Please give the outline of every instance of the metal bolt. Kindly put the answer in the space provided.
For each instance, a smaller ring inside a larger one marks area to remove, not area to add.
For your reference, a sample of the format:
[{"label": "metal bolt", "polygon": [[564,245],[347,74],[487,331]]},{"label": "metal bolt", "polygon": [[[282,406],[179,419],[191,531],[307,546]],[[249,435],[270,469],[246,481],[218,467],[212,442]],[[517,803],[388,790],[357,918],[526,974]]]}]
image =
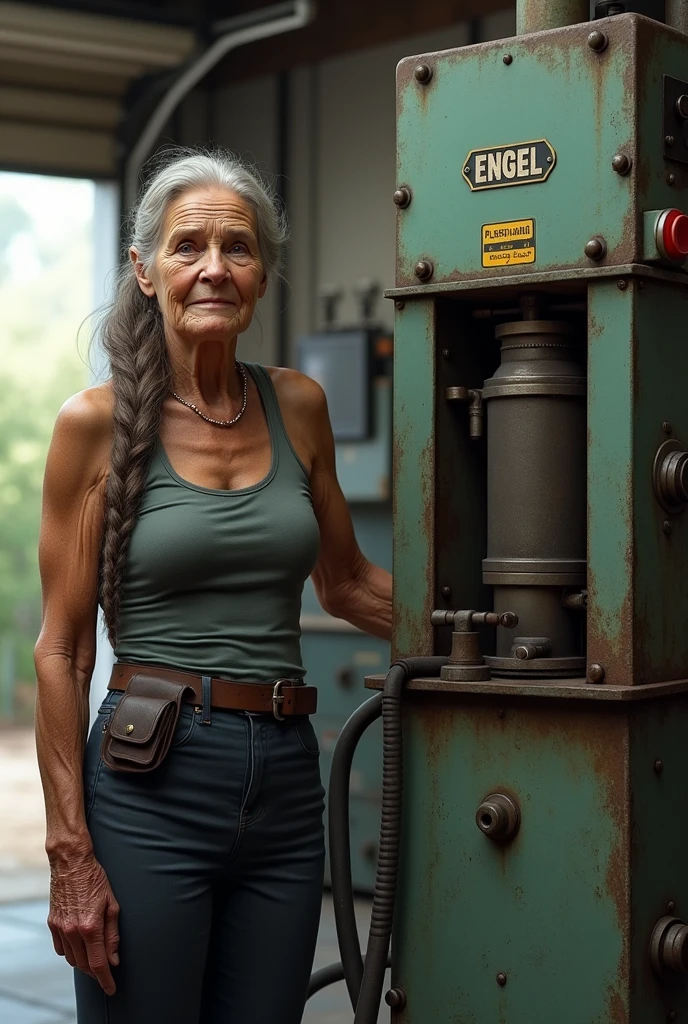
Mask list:
[{"label": "metal bolt", "polygon": [[670,535],[673,531],[673,523],[669,520],[663,520],[662,527],[663,531],[666,535]]},{"label": "metal bolt", "polygon": [[393,199],[395,204],[398,208],[403,209],[409,206],[411,202],[412,196],[411,190],[406,186],[402,186],[394,192]]},{"label": "metal bolt", "polygon": [[669,135],[665,136],[665,144],[669,147],[673,146],[675,142],[675,137],[672,135]]},{"label": "metal bolt", "polygon": [[667,184],[672,185],[676,184],[676,175],[673,173],[669,173],[666,178]]},{"label": "metal bolt", "polygon": [[688,95],[682,94],[676,99],[675,107],[677,115],[682,119],[688,119]]},{"label": "metal bolt", "polygon": [[615,172],[623,176],[627,175],[630,171],[632,166],[632,160],[626,153],[618,153],[613,157],[612,166]]},{"label": "metal bolt", "polygon": [[503,793],[494,793],[485,798],[477,809],[475,818],[477,826],[483,834],[493,841],[505,841],[513,838],[518,831],[520,824],[520,810],[518,804],[510,797]]},{"label": "metal bolt", "polygon": [[503,972],[499,972],[496,977],[497,983],[503,988],[507,983],[507,975]]},{"label": "metal bolt", "polygon": [[589,682],[596,684],[603,683],[605,678],[605,669],[600,663],[594,663],[589,666],[588,677]]},{"label": "metal bolt", "polygon": [[660,759],[656,759],[654,763],[653,767],[654,771],[657,775],[661,775],[664,769],[664,764]]},{"label": "metal bolt", "polygon": [[434,266],[431,260],[425,259],[421,259],[416,265],[414,269],[414,273],[417,278],[422,281],[426,281],[430,279],[434,272]]},{"label": "metal bolt", "polygon": [[586,244],[584,250],[586,256],[593,261],[600,261],[606,256],[607,250],[606,240],[601,236],[593,236]]},{"label": "metal bolt", "polygon": [[441,353],[443,358],[443,359],[448,360],[450,359],[450,355],[451,355],[450,351],[448,348],[444,348]]},{"label": "metal bolt", "polygon": [[509,64],[510,66],[513,61],[513,56],[510,54],[505,54],[502,59],[504,64],[508,66]]},{"label": "metal bolt", "polygon": [[405,307],[405,303],[403,300],[399,300],[395,302],[395,307],[398,311],[402,311]]},{"label": "metal bolt", "polygon": [[448,585],[441,586],[441,594],[445,599],[449,599],[451,596],[451,589]]},{"label": "metal bolt", "polygon": [[628,283],[626,279],[620,279],[617,283],[617,287],[622,291],[627,289],[628,285]]},{"label": "metal bolt", "polygon": [[599,30],[594,30],[588,35],[587,40],[588,46],[594,51],[599,53],[606,49],[609,41],[608,36],[603,32]]},{"label": "metal bolt", "polygon": [[414,71],[414,78],[421,84],[428,84],[432,78],[433,72],[429,66],[425,64],[419,64]]},{"label": "metal bolt", "polygon": [[668,902],[667,907],[667,912],[672,913],[676,910],[676,905],[675,901],[672,900]]},{"label": "metal bolt", "polygon": [[663,421],[662,428],[663,432],[670,436],[673,430],[672,424],[668,421]]},{"label": "metal bolt", "polygon": [[546,159],[546,162],[551,163],[553,162],[553,157],[550,155],[548,155]]},{"label": "metal bolt", "polygon": [[385,1001],[389,1007],[401,1010],[405,1008],[407,1000],[405,992],[401,989],[395,988],[389,990],[385,995]]}]

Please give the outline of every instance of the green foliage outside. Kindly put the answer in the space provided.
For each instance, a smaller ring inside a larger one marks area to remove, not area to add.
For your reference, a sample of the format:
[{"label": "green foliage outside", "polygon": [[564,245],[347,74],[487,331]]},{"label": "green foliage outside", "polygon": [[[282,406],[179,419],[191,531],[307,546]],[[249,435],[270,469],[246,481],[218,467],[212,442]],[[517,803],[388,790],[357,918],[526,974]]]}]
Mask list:
[{"label": "green foliage outside", "polygon": [[[63,204],[64,223],[42,211],[51,198],[45,180],[32,187],[33,176],[20,176],[26,180],[26,199],[16,197],[18,175],[12,175],[15,194],[3,194],[4,175],[0,174],[0,423],[0,722],[27,721],[31,716],[34,679],[33,648],[40,626],[40,588],[37,553],[44,465],[55,419],[66,398],[88,385],[88,368],[77,346],[78,329],[90,311],[92,255],[89,183],[54,180],[54,202]],[[84,329],[79,347],[86,350],[88,340]]]}]

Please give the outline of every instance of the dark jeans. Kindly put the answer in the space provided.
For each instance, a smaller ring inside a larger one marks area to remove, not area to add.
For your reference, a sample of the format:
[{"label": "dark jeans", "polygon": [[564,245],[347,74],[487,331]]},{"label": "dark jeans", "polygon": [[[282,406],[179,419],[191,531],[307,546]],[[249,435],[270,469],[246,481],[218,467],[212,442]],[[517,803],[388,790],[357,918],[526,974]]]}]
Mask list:
[{"label": "dark jeans", "polygon": [[320,781],[317,740],[307,717],[276,721],[272,716],[213,710],[211,726],[201,724],[201,713],[184,704],[173,745],[164,763],[151,773],[135,775],[111,772],[98,757],[103,725],[119,699],[119,693],[108,694],[89,737],[84,767],[87,819],[97,858],[104,868],[120,907],[120,966],[113,969],[117,993],[107,998],[96,981],[76,970],[78,1024],[300,1024],[316,941],[322,893],[324,846],[322,818],[324,792]]}]

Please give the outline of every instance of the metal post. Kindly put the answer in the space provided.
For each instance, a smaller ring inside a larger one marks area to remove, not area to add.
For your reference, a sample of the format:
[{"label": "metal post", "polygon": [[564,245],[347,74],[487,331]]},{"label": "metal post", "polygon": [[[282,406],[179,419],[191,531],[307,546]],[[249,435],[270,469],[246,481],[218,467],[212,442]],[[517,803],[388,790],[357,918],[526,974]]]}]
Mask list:
[{"label": "metal post", "polygon": [[672,27],[684,33],[688,33],[688,0],[666,0],[665,17],[666,23]]},{"label": "metal post", "polygon": [[[517,34],[525,34],[589,21],[590,11],[588,0],[517,0]],[[686,3],[681,3],[673,0],[675,5],[684,7]]]}]

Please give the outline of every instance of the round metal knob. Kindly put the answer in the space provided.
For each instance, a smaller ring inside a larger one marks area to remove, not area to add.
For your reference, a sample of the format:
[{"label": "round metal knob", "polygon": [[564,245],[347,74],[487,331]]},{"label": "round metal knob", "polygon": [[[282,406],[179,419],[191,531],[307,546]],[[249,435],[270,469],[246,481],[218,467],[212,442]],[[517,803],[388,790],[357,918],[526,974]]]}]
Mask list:
[{"label": "round metal knob", "polygon": [[688,453],[683,447],[680,442],[673,438],[664,442],[659,448],[655,457],[653,469],[653,481],[656,495],[661,505],[666,511],[676,514],[682,512],[688,503]]},{"label": "round metal knob", "polygon": [[393,198],[395,205],[402,210],[410,205],[412,197],[411,190],[406,186],[402,186],[394,192]]},{"label": "round metal knob", "polygon": [[512,798],[504,794],[496,793],[488,796],[480,805],[476,813],[476,822],[480,830],[493,841],[505,841],[511,839],[517,833],[520,823],[520,811],[518,806]]},{"label": "round metal knob", "polygon": [[688,119],[688,95],[682,94],[676,99],[675,107],[677,115],[682,119]]},{"label": "round metal knob", "polygon": [[421,84],[428,84],[433,76],[433,70],[426,64],[419,64],[414,71],[414,79]]},{"label": "round metal knob", "polygon": [[405,1008],[406,1004],[406,994],[402,989],[394,988],[388,991],[385,995],[385,1001],[389,1007],[401,1010]]},{"label": "round metal knob", "polygon": [[650,945],[650,958],[653,969],[660,976],[688,973],[688,926],[678,918],[667,916],[660,919],[653,930]]},{"label": "round metal knob", "polygon": [[584,250],[586,256],[593,261],[598,261],[604,258],[607,252],[607,248],[606,241],[600,236],[593,236],[586,244]]},{"label": "round metal knob", "polygon": [[662,480],[666,494],[673,501],[684,503],[688,502],[688,453],[676,451],[667,456],[663,461],[661,472]]},{"label": "round metal knob", "polygon": [[615,172],[622,176],[626,175],[630,172],[632,165],[632,160],[626,153],[618,153],[613,157],[612,166]]},{"label": "round metal knob", "polygon": [[587,42],[589,47],[596,52],[602,52],[607,46],[609,41],[607,35],[603,32],[599,30],[594,30],[587,36]]},{"label": "round metal knob", "polygon": [[430,279],[434,272],[434,264],[428,259],[421,259],[416,265],[414,269],[414,273],[417,278],[422,281],[426,281]]}]

